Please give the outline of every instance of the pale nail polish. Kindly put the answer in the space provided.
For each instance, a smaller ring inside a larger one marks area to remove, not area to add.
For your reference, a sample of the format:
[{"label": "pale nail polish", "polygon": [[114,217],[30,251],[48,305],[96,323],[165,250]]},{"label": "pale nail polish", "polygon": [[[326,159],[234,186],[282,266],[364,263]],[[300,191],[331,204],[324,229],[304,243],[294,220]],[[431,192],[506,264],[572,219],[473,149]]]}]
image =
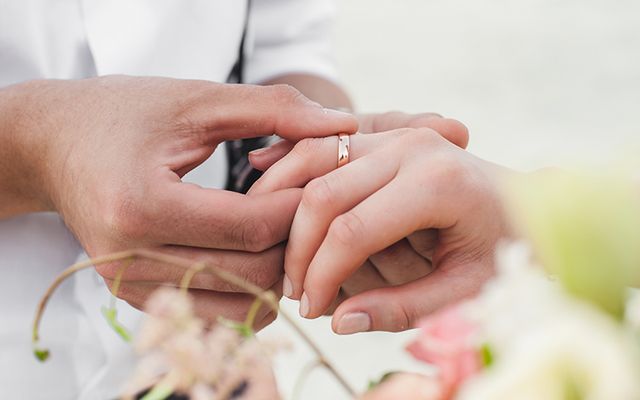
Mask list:
[{"label": "pale nail polish", "polygon": [[292,284],[290,280],[287,275],[285,275],[283,281],[283,295],[289,298],[293,295],[293,289]]},{"label": "pale nail polish", "polygon": [[267,148],[262,148],[250,151],[248,154],[248,155],[257,156],[268,152],[270,148],[271,147],[265,147]]},{"label": "pale nail polish", "polygon": [[366,313],[362,312],[355,312],[346,314],[339,320],[336,329],[336,333],[341,334],[351,334],[361,332],[369,331],[371,328],[371,320],[370,316]]},{"label": "pale nail polish", "polygon": [[300,307],[299,311],[301,316],[306,318],[309,314],[309,309],[310,311],[308,296],[304,293],[303,293],[300,300]]}]

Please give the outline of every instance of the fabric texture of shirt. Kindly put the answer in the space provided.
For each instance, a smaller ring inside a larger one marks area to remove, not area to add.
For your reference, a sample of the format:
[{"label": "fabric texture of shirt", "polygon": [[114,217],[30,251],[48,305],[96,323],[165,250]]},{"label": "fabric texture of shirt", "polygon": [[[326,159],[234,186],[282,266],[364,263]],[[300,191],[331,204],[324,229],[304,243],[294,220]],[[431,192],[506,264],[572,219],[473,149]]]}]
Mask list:
[{"label": "fabric texture of shirt", "polygon": [[[0,0],[0,87],[35,79],[75,79],[112,74],[200,79],[225,82],[236,60],[245,22],[247,2],[239,0]],[[31,354],[31,320],[39,298],[58,273],[84,255],[82,249],[56,213],[38,213],[0,220],[0,270],[4,271],[0,285],[0,396],[13,399],[115,399],[133,364],[131,350],[107,326],[100,314],[100,306],[108,304],[109,294],[100,277],[92,270],[85,271],[63,284],[53,296],[41,327],[43,345],[51,349],[51,360],[41,365]],[[329,0],[252,0],[245,53],[245,82],[257,83],[285,73],[300,72],[334,79],[329,34],[335,5]],[[210,159],[184,178],[206,187],[224,187],[227,174],[226,153],[219,148]],[[120,318],[130,327],[135,327],[141,315],[123,302],[118,303]]]}]

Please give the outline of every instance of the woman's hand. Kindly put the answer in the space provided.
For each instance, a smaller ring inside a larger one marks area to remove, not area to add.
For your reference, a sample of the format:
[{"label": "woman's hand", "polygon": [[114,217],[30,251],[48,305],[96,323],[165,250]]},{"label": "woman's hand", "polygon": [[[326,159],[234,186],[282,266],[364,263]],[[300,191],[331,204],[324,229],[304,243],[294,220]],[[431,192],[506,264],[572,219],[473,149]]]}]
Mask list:
[{"label": "woman's hand", "polygon": [[335,298],[342,283],[350,276],[371,256],[405,239],[409,245],[432,257],[433,272],[412,282],[393,287],[374,289],[352,297],[339,306],[334,314],[333,325],[335,331],[403,330],[411,327],[422,316],[450,302],[475,293],[492,271],[494,245],[508,231],[497,186],[499,179],[507,170],[481,160],[451,143],[432,129],[401,129],[385,133],[351,136],[351,163],[336,170],[337,138],[306,139],[298,143],[291,152],[271,167],[252,189],[252,193],[263,193],[290,187],[305,187],[292,227],[285,257],[286,280],[290,282],[289,296],[301,300],[300,313],[307,318],[314,318],[322,314]]},{"label": "woman's hand", "polygon": [[[362,266],[342,284],[337,297],[324,314],[332,315],[339,305],[346,300],[368,290],[404,284],[419,279],[432,271],[430,243],[435,239],[435,231],[423,231],[402,240],[369,257]],[[357,130],[361,133],[377,133],[404,128],[429,128],[434,129],[449,141],[462,148],[466,148],[469,140],[468,129],[460,121],[445,118],[438,114],[429,112],[412,114],[395,111],[382,113],[362,114],[357,115],[359,125]],[[288,153],[295,146],[294,142],[284,140],[265,151],[261,150],[254,151],[250,157],[254,167],[264,171]],[[339,333],[351,333],[349,328],[343,326]]]}]

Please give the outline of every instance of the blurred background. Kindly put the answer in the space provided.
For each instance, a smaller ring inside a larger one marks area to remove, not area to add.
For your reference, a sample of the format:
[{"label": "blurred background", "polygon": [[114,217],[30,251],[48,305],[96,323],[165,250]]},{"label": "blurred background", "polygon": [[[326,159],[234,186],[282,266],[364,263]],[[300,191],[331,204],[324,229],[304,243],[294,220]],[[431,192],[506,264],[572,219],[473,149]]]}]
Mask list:
[{"label": "blurred background", "polygon": [[[398,110],[410,112],[432,111],[462,120],[470,129],[471,139],[469,150],[480,157],[514,168],[528,170],[552,165],[569,166],[578,163],[606,163],[624,154],[638,158],[640,128],[640,2],[632,0],[340,0],[335,37],[336,56],[343,84],[350,90],[359,112]],[[385,372],[398,369],[424,371],[424,366],[414,363],[402,350],[412,336],[411,332],[400,334],[371,333],[342,338],[332,333],[328,318],[301,323],[354,386],[363,391],[369,381]],[[276,359],[282,393],[290,396],[298,371],[313,358],[302,343],[294,340],[294,349]],[[319,370],[311,375],[301,394],[302,399],[346,399],[346,395],[324,371]],[[293,336],[280,319],[263,333],[263,337]],[[297,315],[297,304],[286,302],[285,309]]]}]

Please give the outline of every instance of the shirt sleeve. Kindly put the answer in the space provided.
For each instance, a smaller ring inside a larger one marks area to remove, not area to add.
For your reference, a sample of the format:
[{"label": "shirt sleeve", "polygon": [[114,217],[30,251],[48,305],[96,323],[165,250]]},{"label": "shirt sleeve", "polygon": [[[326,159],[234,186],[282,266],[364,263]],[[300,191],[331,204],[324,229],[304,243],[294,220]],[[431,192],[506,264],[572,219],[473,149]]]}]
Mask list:
[{"label": "shirt sleeve", "polygon": [[332,48],[332,31],[335,14],[335,4],[333,0],[252,0],[246,45],[245,78],[246,83],[260,83],[277,76],[289,73],[306,73],[320,76],[335,81],[336,77]]}]

